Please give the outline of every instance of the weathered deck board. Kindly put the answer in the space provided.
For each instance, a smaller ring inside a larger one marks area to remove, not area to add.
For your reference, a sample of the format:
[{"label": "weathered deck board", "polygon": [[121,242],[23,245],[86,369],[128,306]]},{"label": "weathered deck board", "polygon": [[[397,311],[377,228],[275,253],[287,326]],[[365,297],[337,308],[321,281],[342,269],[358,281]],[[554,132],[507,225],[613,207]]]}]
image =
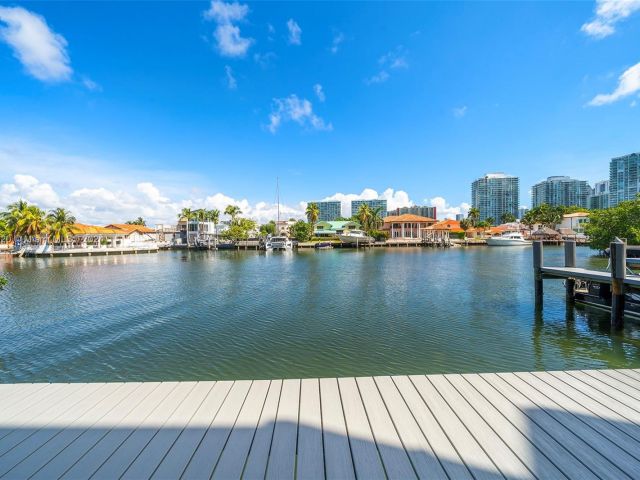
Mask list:
[{"label": "weathered deck board", "polygon": [[382,478],[574,478],[640,478],[640,370],[587,371],[342,378],[204,382],[0,385],[0,478],[158,478]]}]

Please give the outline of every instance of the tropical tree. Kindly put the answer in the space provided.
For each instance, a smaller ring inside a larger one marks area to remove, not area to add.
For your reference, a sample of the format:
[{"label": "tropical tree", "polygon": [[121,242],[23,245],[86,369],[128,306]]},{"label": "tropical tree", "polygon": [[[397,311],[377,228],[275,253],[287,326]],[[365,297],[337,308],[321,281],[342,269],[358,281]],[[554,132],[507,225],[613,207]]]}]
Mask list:
[{"label": "tropical tree", "polygon": [[377,207],[370,210],[370,230],[376,230],[380,228],[383,224],[384,220],[382,216],[382,211],[383,211],[382,207]]},{"label": "tropical tree", "polygon": [[314,224],[317,223],[319,217],[320,211],[318,206],[317,203],[313,202],[307,205],[306,210],[306,216],[310,224]]},{"label": "tropical tree", "polygon": [[509,212],[506,212],[501,215],[500,219],[501,223],[512,223],[516,221],[516,217],[513,213]]},{"label": "tropical tree", "polygon": [[212,210],[207,210],[207,220],[212,222],[214,225],[214,233],[217,234],[217,226],[219,222],[220,216],[220,212],[217,208]]},{"label": "tropical tree", "polygon": [[301,242],[305,242],[311,239],[313,234],[313,225],[302,220],[298,220],[295,224],[291,226],[290,231],[293,238]]},{"label": "tropical tree", "polygon": [[273,220],[269,222],[260,226],[260,234],[263,236],[271,235],[275,235],[276,230],[276,226],[275,221],[273,221]]},{"label": "tropical tree", "polygon": [[16,237],[20,236],[19,227],[21,220],[27,213],[29,206],[27,202],[21,199],[16,202],[9,204],[6,211],[0,215],[10,233],[11,240],[15,241]]},{"label": "tropical tree", "polygon": [[356,217],[362,228],[366,231],[370,230],[371,221],[372,213],[371,209],[368,205],[363,203],[360,206],[357,213],[356,212]]},{"label": "tropical tree", "polygon": [[62,243],[66,241],[68,237],[74,233],[72,228],[76,221],[75,217],[67,210],[63,208],[58,208],[50,211],[46,218],[49,236],[53,243]]},{"label": "tropical tree", "polygon": [[493,226],[495,223],[495,219],[492,217],[487,217],[485,220],[485,224],[489,227]]},{"label": "tropical tree", "polygon": [[478,208],[474,207],[473,207],[469,209],[467,216],[471,223],[471,226],[475,227],[478,222],[480,218],[480,212]]},{"label": "tropical tree", "polygon": [[22,214],[17,224],[16,234],[29,237],[40,237],[47,229],[47,223],[45,211],[33,205],[27,207],[26,211]]},{"label": "tropical tree", "polygon": [[640,195],[634,200],[621,202],[617,205],[608,209],[602,210],[594,210],[590,212],[589,221],[585,226],[585,233],[589,238],[589,244],[592,249],[604,250],[609,247],[609,243],[617,237],[627,240],[627,244],[640,244]]},{"label": "tropical tree", "polygon": [[462,219],[460,222],[460,227],[463,231],[466,237],[466,232],[472,227],[471,220],[469,219]]},{"label": "tropical tree", "polygon": [[256,222],[252,220],[245,218],[238,218],[232,222],[231,226],[221,234],[222,238],[233,240],[246,240],[249,236],[250,232],[256,229]]},{"label": "tropical tree", "polygon": [[242,214],[241,208],[235,205],[228,205],[225,209],[224,214],[225,214],[231,217],[231,223],[234,224],[236,223],[236,219],[238,215]]},{"label": "tropical tree", "polygon": [[146,221],[142,218],[144,217],[138,217],[134,220],[130,220],[125,222],[125,224],[131,225],[135,225],[146,226]]}]

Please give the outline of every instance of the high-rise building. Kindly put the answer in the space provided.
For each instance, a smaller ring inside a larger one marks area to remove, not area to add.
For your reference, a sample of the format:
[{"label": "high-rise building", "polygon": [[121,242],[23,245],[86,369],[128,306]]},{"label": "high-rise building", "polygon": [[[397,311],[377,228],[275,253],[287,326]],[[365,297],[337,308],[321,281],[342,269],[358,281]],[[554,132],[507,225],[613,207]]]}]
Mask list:
[{"label": "high-rise building", "polygon": [[342,216],[341,209],[341,201],[320,201],[318,202],[313,202],[318,205],[319,212],[318,221],[334,221]]},{"label": "high-rise building", "polygon": [[609,208],[609,199],[610,195],[609,182],[608,180],[603,180],[605,181],[596,182],[592,190],[591,195],[589,201],[589,209],[604,209]]},{"label": "high-rise building", "polygon": [[412,206],[408,207],[401,207],[387,212],[388,216],[392,215],[397,216],[407,214],[412,214],[414,215],[436,219],[436,207],[430,206]]},{"label": "high-rise building", "polygon": [[351,205],[351,216],[356,215],[360,206],[364,204],[368,205],[372,209],[381,208],[380,215],[383,218],[387,216],[387,199],[374,199],[372,200],[352,200]]},{"label": "high-rise building", "polygon": [[461,221],[465,219],[467,217],[463,214],[456,214],[456,218],[455,216],[456,221]]},{"label": "high-rise building", "polygon": [[567,176],[552,176],[543,181],[538,183],[532,187],[532,208],[545,204],[552,206],[578,206],[584,208],[589,208],[589,197],[591,193],[591,189],[587,181],[573,179]]},{"label": "high-rise building", "polygon": [[520,220],[522,220],[525,215],[529,209],[529,208],[525,206],[521,206],[518,210],[518,213],[517,218]]},{"label": "high-rise building", "polygon": [[519,178],[501,173],[490,173],[476,180],[472,184],[472,206],[480,211],[480,220],[484,221],[488,218],[493,218],[495,222],[499,222],[501,217],[505,213],[510,213],[516,216],[518,215],[519,199]]},{"label": "high-rise building", "polygon": [[610,170],[609,187],[610,191],[609,204],[611,208],[621,202],[635,199],[640,191],[640,153],[633,153],[620,157],[613,158],[610,163]]}]

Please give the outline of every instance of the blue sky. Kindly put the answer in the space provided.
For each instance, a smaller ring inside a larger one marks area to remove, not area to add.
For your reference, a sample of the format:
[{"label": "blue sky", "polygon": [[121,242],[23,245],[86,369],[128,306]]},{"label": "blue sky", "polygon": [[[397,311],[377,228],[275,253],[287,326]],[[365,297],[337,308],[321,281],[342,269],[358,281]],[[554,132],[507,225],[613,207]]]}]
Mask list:
[{"label": "blue sky", "polygon": [[288,215],[300,215],[306,200],[386,196],[392,206],[435,203],[443,216],[463,212],[470,197],[470,181],[488,172],[503,171],[521,177],[521,204],[528,206],[530,185],[550,175],[571,175],[592,182],[607,178],[610,157],[639,150],[640,36],[640,4],[606,0],[599,2],[312,3],[138,2],[44,2],[0,3],[0,203],[24,196],[46,208],[65,205],[84,221],[109,222],[142,215],[152,222],[169,221],[182,206],[221,208],[233,202],[261,221],[273,216],[276,178],[280,178],[282,204]]}]

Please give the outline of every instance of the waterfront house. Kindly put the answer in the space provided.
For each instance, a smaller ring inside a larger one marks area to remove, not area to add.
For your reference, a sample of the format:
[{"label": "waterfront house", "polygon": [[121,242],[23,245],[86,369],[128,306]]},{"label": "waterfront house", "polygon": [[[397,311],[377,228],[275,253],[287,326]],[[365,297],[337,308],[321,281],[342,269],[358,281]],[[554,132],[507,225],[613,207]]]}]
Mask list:
[{"label": "waterfront house", "polygon": [[330,237],[338,235],[350,230],[358,229],[360,227],[358,223],[354,221],[319,221],[314,226],[314,236],[321,237]]},{"label": "waterfront house", "polygon": [[296,220],[281,220],[275,222],[276,226],[275,231],[276,235],[283,236],[290,236],[291,228],[296,222]]},{"label": "waterfront house", "polygon": [[388,233],[389,237],[389,243],[400,242],[419,242],[423,239],[422,230],[427,228],[438,222],[435,219],[412,214],[402,214],[404,215],[390,216],[385,217],[382,230]]},{"label": "waterfront house", "polygon": [[589,219],[589,212],[577,212],[575,213],[567,214],[563,215],[561,223],[557,225],[558,232],[564,237],[585,238],[584,228]]}]

